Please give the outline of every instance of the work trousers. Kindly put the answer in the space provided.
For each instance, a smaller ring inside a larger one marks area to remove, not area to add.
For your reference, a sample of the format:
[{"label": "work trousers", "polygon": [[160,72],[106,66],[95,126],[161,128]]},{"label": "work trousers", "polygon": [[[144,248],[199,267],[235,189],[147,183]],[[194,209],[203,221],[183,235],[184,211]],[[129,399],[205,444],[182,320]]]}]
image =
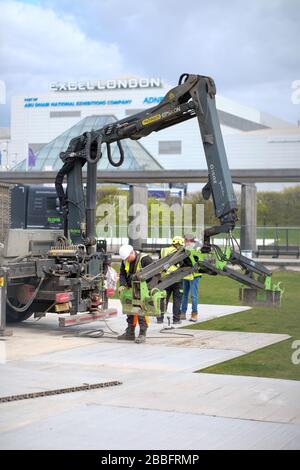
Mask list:
[{"label": "work trousers", "polygon": [[147,330],[148,327],[150,322],[149,317],[150,316],[131,315],[127,315],[127,322],[129,327],[133,329],[136,327],[137,323],[139,324],[140,330],[144,330],[143,331]]},{"label": "work trousers", "polygon": [[199,282],[201,278],[200,277],[196,277],[192,280],[183,280],[183,293],[181,307],[181,311],[184,315],[187,311],[188,303],[189,292],[191,293],[192,307],[192,311],[193,313],[197,313],[198,307],[198,288]]},{"label": "work trousers", "polygon": [[[173,321],[179,321],[180,319],[181,310],[180,309],[181,305],[182,291],[182,281],[178,281],[180,282],[175,283],[167,288],[165,289],[167,294],[166,301],[166,313],[171,294],[173,297],[173,311],[172,309],[173,317]],[[164,316],[163,314],[159,317],[163,320]]]}]

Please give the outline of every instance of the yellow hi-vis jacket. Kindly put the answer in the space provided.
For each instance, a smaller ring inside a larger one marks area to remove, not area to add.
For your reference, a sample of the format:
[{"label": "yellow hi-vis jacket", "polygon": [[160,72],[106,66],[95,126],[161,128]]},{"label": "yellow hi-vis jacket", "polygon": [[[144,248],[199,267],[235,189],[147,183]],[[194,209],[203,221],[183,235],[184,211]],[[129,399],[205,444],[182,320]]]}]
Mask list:
[{"label": "yellow hi-vis jacket", "polygon": [[183,279],[186,280],[190,280],[190,281],[197,277],[202,277],[202,274],[200,273],[193,273],[189,275],[184,277]]},{"label": "yellow hi-vis jacket", "polygon": [[[161,258],[163,258],[171,254],[171,253],[175,253],[177,251],[175,247],[172,245],[173,246],[166,247],[161,249],[161,253],[160,254]],[[177,266],[173,265],[169,267],[164,274],[166,275],[177,270],[178,268]]]},{"label": "yellow hi-vis jacket", "polygon": [[[136,273],[140,271],[141,269],[141,262],[143,258],[148,256],[147,254],[139,253],[137,254],[138,258],[136,262],[136,260],[133,262],[137,264],[136,265],[134,271]],[[125,272],[128,274],[130,270],[131,265],[132,264],[127,261],[126,260],[124,264]],[[149,327],[150,323],[150,321],[149,316],[147,316],[145,315],[144,317],[147,327]],[[135,327],[138,321],[138,315],[134,315],[133,326],[134,327]]]},{"label": "yellow hi-vis jacket", "polygon": [[[144,257],[148,256],[147,254],[139,253],[138,256],[137,264],[136,265],[135,272],[139,272],[141,269],[141,262]],[[128,273],[130,269],[131,263],[126,260],[124,264],[125,266],[125,272]]]},{"label": "yellow hi-vis jacket", "polygon": [[202,277],[202,274],[200,273],[192,273],[189,275],[184,277],[184,278],[182,279],[191,281],[195,278],[198,277]]}]

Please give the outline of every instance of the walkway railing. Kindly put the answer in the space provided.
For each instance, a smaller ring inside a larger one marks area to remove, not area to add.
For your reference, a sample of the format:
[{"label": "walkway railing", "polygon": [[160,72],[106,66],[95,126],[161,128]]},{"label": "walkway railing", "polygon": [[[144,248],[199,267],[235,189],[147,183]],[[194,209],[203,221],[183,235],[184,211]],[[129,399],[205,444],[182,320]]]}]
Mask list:
[{"label": "walkway railing", "polygon": [[[272,247],[300,247],[300,226],[288,227],[276,226],[272,227],[264,226],[256,226],[256,242],[257,246]],[[190,233],[195,234],[195,227],[189,226],[184,227],[180,226],[166,226],[162,227],[158,226],[148,226],[148,235],[146,242],[150,244],[166,244],[171,243],[173,237],[177,235],[183,236],[186,233]],[[118,226],[109,226],[97,231],[97,238],[102,239],[106,239],[108,251],[117,253],[119,248],[123,244],[128,243],[128,226],[122,225]],[[226,238],[221,234],[213,238],[213,242],[221,246],[226,244]],[[240,238],[241,227],[237,226],[234,231],[234,235],[239,244]],[[202,230],[197,230],[196,236],[200,241],[202,238]]]}]

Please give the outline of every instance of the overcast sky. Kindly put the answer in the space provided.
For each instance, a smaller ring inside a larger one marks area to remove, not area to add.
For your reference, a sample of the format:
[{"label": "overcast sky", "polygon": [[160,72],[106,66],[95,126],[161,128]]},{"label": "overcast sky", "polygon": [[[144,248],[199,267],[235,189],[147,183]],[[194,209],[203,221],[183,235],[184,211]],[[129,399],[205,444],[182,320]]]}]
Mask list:
[{"label": "overcast sky", "polygon": [[87,0],[32,0],[14,1],[0,0],[0,65],[0,79],[5,80],[7,91],[7,105],[0,105],[0,126],[9,126],[9,96],[49,92],[49,82],[90,79],[104,79],[131,75],[158,76],[175,85],[180,74],[184,72],[209,75],[214,78],[219,94],[278,116],[295,123],[300,119],[300,104],[292,104],[292,82],[300,79],[300,0],[204,0]]}]

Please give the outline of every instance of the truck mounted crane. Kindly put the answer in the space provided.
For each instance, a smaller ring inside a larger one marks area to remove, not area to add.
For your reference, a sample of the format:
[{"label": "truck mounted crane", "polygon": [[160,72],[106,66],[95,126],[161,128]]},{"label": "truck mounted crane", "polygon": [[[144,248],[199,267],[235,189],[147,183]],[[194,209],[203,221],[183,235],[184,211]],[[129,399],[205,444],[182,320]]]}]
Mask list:
[{"label": "truck mounted crane", "polygon": [[[117,167],[121,166],[125,157],[121,141],[127,138],[136,140],[193,118],[197,118],[208,169],[208,181],[202,191],[205,201],[212,197],[216,216],[221,224],[205,229],[203,244],[201,251],[182,249],[149,265],[134,276],[132,288],[124,291],[121,299],[124,313],[137,313],[141,315],[160,315],[166,287],[194,272],[227,276],[241,283],[240,295],[243,301],[249,304],[262,303],[276,306],[280,303],[283,291],[279,283],[273,285],[270,271],[261,264],[242,255],[235,247],[233,231],[237,220],[237,203],[227,159],[215,102],[216,88],[212,77],[184,73],[180,76],[178,85],[170,90],[158,105],[136,114],[109,124],[100,129],[87,132],[71,140],[66,151],[60,154],[63,165],[56,178],[55,185],[64,213],[64,234],[66,241],[70,238],[73,244],[84,245],[88,257],[92,257],[96,250],[95,217],[97,173],[97,164],[103,156],[102,147],[106,145],[107,158],[112,166]],[[226,245],[223,250],[211,241],[212,237],[222,233],[226,236]],[[82,183],[82,168],[87,163],[86,203]],[[112,160],[111,143],[116,143],[119,150],[119,161]],[[95,276],[99,275],[98,266],[90,266],[90,275]],[[177,265],[179,269],[169,274],[165,273],[170,265]],[[67,175],[67,192],[63,191],[63,181]]]}]

